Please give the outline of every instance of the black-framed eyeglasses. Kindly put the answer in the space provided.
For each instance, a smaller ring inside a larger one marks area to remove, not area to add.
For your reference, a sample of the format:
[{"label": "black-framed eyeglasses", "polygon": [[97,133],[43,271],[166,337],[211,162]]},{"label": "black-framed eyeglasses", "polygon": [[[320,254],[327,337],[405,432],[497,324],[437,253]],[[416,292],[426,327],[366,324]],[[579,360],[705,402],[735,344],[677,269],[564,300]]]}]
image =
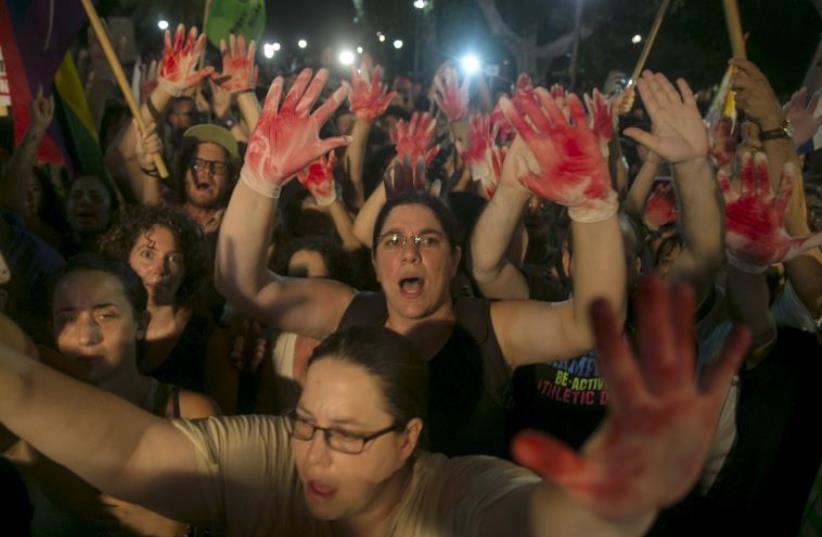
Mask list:
[{"label": "black-framed eyeglasses", "polygon": [[368,443],[385,434],[402,430],[401,426],[395,424],[370,434],[362,435],[335,428],[327,428],[315,426],[298,416],[295,409],[285,414],[288,432],[294,438],[301,441],[311,441],[316,431],[321,431],[325,438],[326,445],[332,450],[353,455],[361,454]]},{"label": "black-framed eyeglasses", "polygon": [[215,161],[198,158],[193,158],[190,166],[193,174],[207,172],[211,175],[219,174],[220,175],[227,175],[229,168],[227,163],[223,161]]},{"label": "black-framed eyeglasses", "polygon": [[428,232],[418,235],[405,235],[395,232],[390,232],[381,236],[378,240],[378,245],[383,248],[388,249],[393,249],[398,250],[404,248],[410,239],[413,246],[417,249],[430,249],[435,248],[441,245],[443,241],[443,236],[437,232]]}]

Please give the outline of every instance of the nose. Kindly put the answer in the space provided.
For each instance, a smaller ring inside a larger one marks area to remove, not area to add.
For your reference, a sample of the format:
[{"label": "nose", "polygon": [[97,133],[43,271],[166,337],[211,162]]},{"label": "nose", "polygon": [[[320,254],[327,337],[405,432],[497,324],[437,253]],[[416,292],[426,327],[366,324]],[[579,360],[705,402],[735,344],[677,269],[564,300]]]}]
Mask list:
[{"label": "nose", "polygon": [[84,315],[79,323],[78,336],[79,343],[83,346],[92,346],[98,344],[102,339],[102,335],[98,325],[92,315]]},{"label": "nose", "polygon": [[406,262],[417,262],[420,258],[420,254],[419,247],[416,245],[413,237],[409,237],[405,242],[402,247],[402,260]]},{"label": "nose", "polygon": [[312,439],[308,441],[309,443],[307,455],[307,461],[312,464],[319,465],[327,465],[330,461],[330,449],[329,447],[323,431],[316,430]]}]

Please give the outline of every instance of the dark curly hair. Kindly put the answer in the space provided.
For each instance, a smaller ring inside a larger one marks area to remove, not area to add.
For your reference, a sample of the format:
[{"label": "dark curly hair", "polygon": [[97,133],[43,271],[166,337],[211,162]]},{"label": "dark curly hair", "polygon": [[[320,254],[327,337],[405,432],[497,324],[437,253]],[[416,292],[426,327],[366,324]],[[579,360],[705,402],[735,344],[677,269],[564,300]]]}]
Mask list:
[{"label": "dark curly hair", "polygon": [[329,237],[315,236],[308,236],[289,240],[275,252],[271,265],[274,273],[284,275],[288,274],[288,265],[292,257],[297,251],[306,250],[318,253],[322,258],[328,270],[329,278],[338,281],[351,285],[353,281],[348,259],[345,252],[340,244]]},{"label": "dark curly hair", "polygon": [[164,227],[171,231],[177,245],[182,251],[186,268],[185,275],[177,294],[177,299],[180,303],[191,304],[211,271],[208,265],[208,257],[202,232],[197,224],[186,215],[181,209],[162,205],[154,206],[140,206],[128,206],[122,211],[110,229],[99,241],[99,249],[104,254],[126,262],[139,236],[147,232],[155,225]]}]

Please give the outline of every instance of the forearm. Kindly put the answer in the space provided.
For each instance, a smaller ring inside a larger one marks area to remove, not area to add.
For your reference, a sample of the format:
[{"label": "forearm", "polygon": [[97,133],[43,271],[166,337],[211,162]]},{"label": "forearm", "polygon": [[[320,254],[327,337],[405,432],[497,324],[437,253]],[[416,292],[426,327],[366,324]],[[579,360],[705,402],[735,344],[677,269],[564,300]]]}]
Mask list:
[{"label": "forearm", "polygon": [[627,213],[632,216],[638,219],[642,219],[645,203],[653,185],[653,182],[659,170],[660,164],[654,161],[648,159],[643,164],[637,174],[627,194],[624,206]]},{"label": "forearm", "polygon": [[764,273],[754,274],[738,269],[730,263],[727,270],[727,277],[726,298],[730,317],[737,324],[748,327],[752,333],[752,350],[768,342],[775,336],[775,325],[769,309],[769,290]]},{"label": "forearm", "polygon": [[257,123],[260,113],[260,104],[254,92],[252,91],[247,91],[239,94],[236,99],[238,109],[241,117],[249,133],[253,131]]},{"label": "forearm", "polygon": [[163,114],[173,96],[164,89],[161,85],[157,85],[141,108],[141,114],[145,122],[153,119],[158,125],[162,125]]},{"label": "forearm", "polygon": [[583,223],[572,221],[573,259],[572,257],[574,326],[576,339],[593,348],[594,342],[592,330],[590,325],[589,308],[592,302],[598,298],[606,299],[620,319],[624,319],[626,308],[626,271],[624,249],[617,216],[616,213],[604,221],[592,223]]},{"label": "forearm", "polygon": [[622,152],[622,148],[619,139],[618,132],[615,132],[609,144],[609,170],[614,180],[613,188],[622,200],[628,189],[628,166]]},{"label": "forearm", "polygon": [[45,131],[36,131],[32,129],[27,129],[20,143],[13,153],[0,177],[0,205],[22,216],[26,216],[26,203],[27,187],[33,176],[33,169],[35,161],[36,152],[45,135]]},{"label": "forearm", "polygon": [[348,171],[355,193],[355,197],[354,204],[356,209],[361,209],[365,201],[363,181],[363,176],[364,162],[368,139],[371,127],[371,123],[358,118],[355,122],[351,134],[353,141],[347,148],[343,158],[348,164]]},{"label": "forearm", "polygon": [[139,476],[137,451],[150,429],[172,427],[167,422],[130,404],[122,399],[67,377],[48,367],[13,351],[8,347],[0,345],[0,422],[47,457],[59,463],[100,489],[119,497],[134,497],[132,485],[157,476]]},{"label": "forearm", "polygon": [[680,229],[684,244],[684,250],[672,267],[672,277],[676,280],[684,280],[693,285],[697,292],[697,303],[710,290],[716,275],[724,260],[724,251],[722,237],[722,210],[717,183],[714,179],[712,168],[706,157],[693,162],[676,164],[673,168],[673,174],[676,187]]},{"label": "forearm", "polygon": [[364,245],[370,249],[373,249],[372,240],[373,231],[376,221],[376,219],[387,198],[386,199],[385,185],[381,182],[360,210],[354,221],[353,228],[353,232],[357,239]]},{"label": "forearm", "polygon": [[342,242],[344,250],[349,251],[355,250],[363,246],[354,233],[352,220],[344,205],[339,200],[335,200],[328,208],[329,213],[333,221],[338,234]]},{"label": "forearm", "polygon": [[231,302],[238,302],[237,306],[248,301],[253,301],[259,291],[273,280],[266,268],[267,252],[271,230],[274,225],[278,201],[259,194],[247,186],[241,179],[235,187],[221,225],[215,264],[215,283],[219,291]]},{"label": "forearm", "polygon": [[534,489],[530,504],[530,516],[533,537],[619,537],[642,536],[650,527],[657,513],[652,512],[618,520],[610,519],[597,515],[584,505],[570,496],[563,489],[544,481]]},{"label": "forearm", "polygon": [[523,189],[502,183],[476,222],[471,238],[470,249],[470,270],[481,291],[488,298],[528,298],[529,293],[524,277],[520,274],[519,282],[514,278],[503,278],[508,282],[505,289],[500,288],[501,279],[505,273],[518,272],[506,258],[506,253],[529,199],[530,194]]},{"label": "forearm", "polygon": [[162,200],[160,179],[155,168],[154,175],[147,173],[148,169],[143,169],[138,161],[134,160],[126,160],[124,166],[129,182],[138,201],[144,205],[158,205]]}]

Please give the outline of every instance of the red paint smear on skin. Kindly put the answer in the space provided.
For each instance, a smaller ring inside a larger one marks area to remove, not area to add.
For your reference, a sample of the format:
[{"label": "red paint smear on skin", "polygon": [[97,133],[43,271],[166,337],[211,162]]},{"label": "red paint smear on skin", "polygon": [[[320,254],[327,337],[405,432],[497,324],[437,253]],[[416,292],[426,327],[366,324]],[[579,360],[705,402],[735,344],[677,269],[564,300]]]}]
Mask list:
[{"label": "red paint smear on skin", "polygon": [[608,142],[612,139],[613,131],[612,114],[609,103],[605,99],[599,92],[595,90],[593,100],[593,112],[592,110],[594,130],[597,136],[601,139]]},{"label": "red paint smear on skin", "polygon": [[407,125],[403,120],[398,122],[394,130],[391,134],[391,138],[395,145],[398,157],[402,159],[406,156],[409,156],[411,162],[416,162],[419,157],[423,157],[428,164],[437,153],[425,150],[430,144],[433,131],[429,133],[428,130],[431,123],[431,118],[426,114],[419,115],[415,113]]},{"label": "red paint smear on skin", "polygon": [[736,144],[731,132],[732,128],[732,122],[730,118],[722,117],[716,124],[713,131],[713,136],[711,152],[717,166],[724,166],[728,164],[732,161],[736,148]]},{"label": "red paint smear on skin", "polygon": [[468,148],[463,152],[462,158],[468,163],[478,163],[484,161],[485,151],[490,148],[492,144],[490,134],[490,123],[487,116],[480,114],[470,116],[467,137]]},{"label": "red paint smear on skin", "polygon": [[646,202],[644,210],[644,219],[647,224],[654,228],[658,228],[668,223],[676,221],[678,217],[678,212],[676,208],[676,199],[672,183],[662,183],[652,191]]},{"label": "red paint smear on skin", "polygon": [[357,74],[355,69],[352,73],[352,77],[350,103],[350,109],[356,116],[368,121],[372,121],[378,117],[383,113],[394,97],[395,93],[388,93],[386,88],[380,83],[379,67],[375,65],[372,76],[372,80],[370,84]]}]

